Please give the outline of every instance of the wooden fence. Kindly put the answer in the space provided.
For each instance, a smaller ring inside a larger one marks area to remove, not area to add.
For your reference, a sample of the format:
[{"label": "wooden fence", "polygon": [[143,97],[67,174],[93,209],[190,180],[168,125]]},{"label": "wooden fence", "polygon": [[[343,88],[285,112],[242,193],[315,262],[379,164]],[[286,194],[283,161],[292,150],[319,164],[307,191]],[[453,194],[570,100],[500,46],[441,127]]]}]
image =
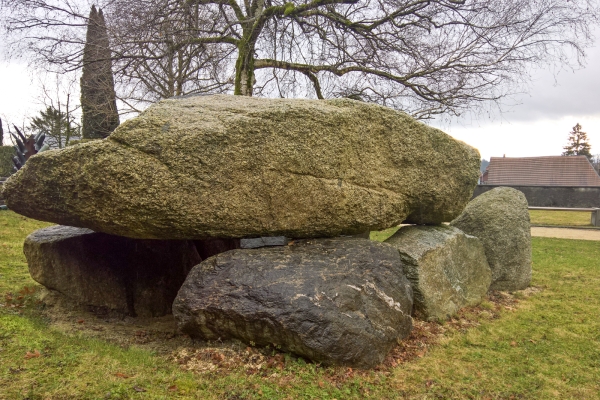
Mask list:
[{"label": "wooden fence", "polygon": [[554,207],[538,207],[532,206],[534,207],[529,207],[529,210],[537,210],[556,211],[560,211],[591,212],[591,225],[593,226],[600,227],[600,208],[576,208]]}]

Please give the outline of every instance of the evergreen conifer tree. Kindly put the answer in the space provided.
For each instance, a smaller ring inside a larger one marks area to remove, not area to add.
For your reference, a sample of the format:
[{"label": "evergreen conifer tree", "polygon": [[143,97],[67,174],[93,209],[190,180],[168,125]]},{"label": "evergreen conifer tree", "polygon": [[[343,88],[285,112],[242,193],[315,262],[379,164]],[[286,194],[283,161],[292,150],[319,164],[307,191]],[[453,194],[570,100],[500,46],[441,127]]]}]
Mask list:
[{"label": "evergreen conifer tree", "polygon": [[51,106],[50,106],[40,112],[39,116],[32,118],[30,129],[38,133],[44,133],[46,140],[46,142],[50,148],[62,148],[68,146],[70,140],[79,136],[79,127],[75,125],[73,119],[70,115],[59,110]]},{"label": "evergreen conifer tree", "polygon": [[593,158],[590,152],[591,146],[588,142],[587,133],[582,131],[581,132],[582,126],[578,123],[572,128],[572,132],[569,133],[568,142],[567,146],[564,146],[563,149],[565,150],[562,154],[563,156],[584,155],[589,159]]},{"label": "evergreen conifer tree", "polygon": [[107,137],[119,124],[119,118],[116,105],[116,96],[114,88],[114,80],[112,72],[111,54],[106,26],[102,10],[97,10],[93,5],[89,17],[83,57],[83,67],[81,81],[82,133],[83,138],[90,139]]}]

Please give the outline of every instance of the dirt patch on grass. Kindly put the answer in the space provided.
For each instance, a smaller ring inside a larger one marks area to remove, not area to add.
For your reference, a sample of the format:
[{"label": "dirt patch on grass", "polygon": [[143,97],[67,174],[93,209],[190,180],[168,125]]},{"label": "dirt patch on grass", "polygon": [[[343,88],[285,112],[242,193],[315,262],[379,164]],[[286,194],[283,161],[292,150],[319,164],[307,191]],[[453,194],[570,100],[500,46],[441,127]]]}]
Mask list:
[{"label": "dirt patch on grass", "polygon": [[38,297],[41,308],[41,314],[51,327],[65,333],[82,333],[89,337],[101,339],[125,348],[135,346],[155,352],[160,355],[170,354],[174,349],[183,346],[192,346],[196,343],[187,335],[183,335],[177,331],[177,323],[172,315],[153,318],[130,317],[107,309],[87,306],[78,304],[59,293],[40,287]]}]

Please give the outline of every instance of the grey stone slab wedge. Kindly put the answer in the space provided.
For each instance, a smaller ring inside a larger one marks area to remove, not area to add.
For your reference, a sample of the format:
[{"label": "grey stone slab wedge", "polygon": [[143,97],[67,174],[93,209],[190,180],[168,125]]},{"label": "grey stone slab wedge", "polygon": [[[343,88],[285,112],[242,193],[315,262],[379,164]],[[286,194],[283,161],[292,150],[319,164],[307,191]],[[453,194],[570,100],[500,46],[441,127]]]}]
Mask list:
[{"label": "grey stone slab wedge", "polygon": [[400,112],[376,105],[350,100],[319,100],[273,99],[218,95],[162,100],[137,117],[123,123],[106,139],[41,153],[31,158],[21,170],[5,182],[3,192],[10,209],[36,219],[128,237],[146,239],[189,239],[285,236],[289,238],[334,237],[387,228],[406,220],[417,223],[436,223],[453,220],[464,208],[472,194],[479,175],[480,156],[477,150]]},{"label": "grey stone slab wedge", "polygon": [[381,362],[394,344],[400,339],[408,335],[411,329],[412,288],[404,276],[398,251],[389,245],[358,238],[299,240],[287,246],[232,250],[207,259],[191,271],[173,303],[173,312],[181,331],[208,340],[234,338],[261,346],[272,345],[322,363],[369,368]]},{"label": "grey stone slab wedge", "polygon": [[405,226],[384,242],[398,249],[403,262],[404,273],[412,284],[414,295],[414,314],[420,318],[431,320],[445,320],[464,307],[480,303],[485,297],[491,282],[491,270],[487,263],[483,246],[477,238],[466,234],[456,228],[445,226]]}]

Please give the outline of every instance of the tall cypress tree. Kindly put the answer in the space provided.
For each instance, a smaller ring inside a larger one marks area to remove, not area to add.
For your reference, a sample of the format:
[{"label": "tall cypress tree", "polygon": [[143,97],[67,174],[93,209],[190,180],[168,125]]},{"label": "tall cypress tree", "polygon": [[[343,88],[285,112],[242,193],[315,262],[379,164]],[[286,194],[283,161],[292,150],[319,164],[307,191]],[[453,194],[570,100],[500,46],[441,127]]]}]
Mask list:
[{"label": "tall cypress tree", "polygon": [[83,57],[83,67],[81,81],[82,131],[82,137],[90,139],[107,137],[119,124],[119,118],[116,105],[116,96],[114,88],[114,81],[111,64],[111,54],[106,26],[102,10],[97,11],[95,6],[92,6],[88,22],[86,40]]}]

